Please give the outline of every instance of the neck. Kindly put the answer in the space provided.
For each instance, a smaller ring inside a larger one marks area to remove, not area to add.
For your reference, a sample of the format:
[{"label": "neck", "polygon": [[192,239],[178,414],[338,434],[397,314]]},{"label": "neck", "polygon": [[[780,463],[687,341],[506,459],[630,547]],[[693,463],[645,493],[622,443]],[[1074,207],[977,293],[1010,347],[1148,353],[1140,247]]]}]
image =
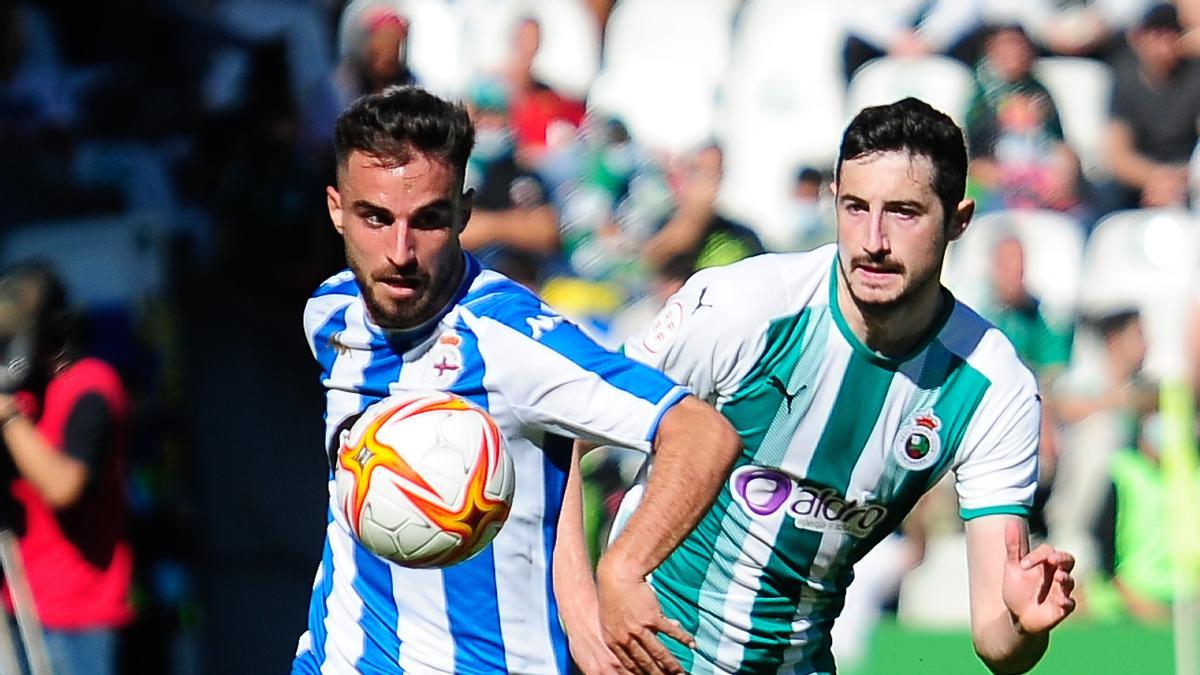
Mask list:
[{"label": "neck", "polygon": [[885,309],[860,305],[850,293],[848,282],[838,264],[837,302],[849,328],[860,341],[871,350],[890,358],[898,358],[907,354],[928,335],[947,301],[942,291],[936,275],[923,287],[916,290],[896,304]]}]

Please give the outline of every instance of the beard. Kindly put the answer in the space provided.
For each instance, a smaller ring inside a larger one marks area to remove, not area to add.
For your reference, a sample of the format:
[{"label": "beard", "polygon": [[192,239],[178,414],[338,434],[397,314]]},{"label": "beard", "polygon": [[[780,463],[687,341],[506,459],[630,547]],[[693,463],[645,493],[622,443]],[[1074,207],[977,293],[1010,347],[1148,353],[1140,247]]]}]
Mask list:
[{"label": "beard", "polygon": [[[371,318],[379,327],[390,330],[410,330],[418,327],[432,319],[444,308],[461,276],[461,262],[445,261],[438,268],[441,272],[432,274],[418,267],[415,262],[401,267],[369,272],[362,269],[347,251],[347,257],[362,293],[362,297]],[[397,283],[414,289],[414,296],[406,300],[389,297],[383,287],[390,283]]]},{"label": "beard", "polygon": [[[848,265],[839,263],[839,270],[848,293],[861,313],[865,316],[884,318],[903,312],[931,283],[936,284],[940,283],[937,267],[909,276],[909,270],[902,262],[886,258],[876,259],[865,256],[858,256],[851,259]],[[880,271],[896,275],[900,282],[899,287],[880,292],[880,289],[866,289],[857,287],[851,277],[853,270],[866,264]]]}]

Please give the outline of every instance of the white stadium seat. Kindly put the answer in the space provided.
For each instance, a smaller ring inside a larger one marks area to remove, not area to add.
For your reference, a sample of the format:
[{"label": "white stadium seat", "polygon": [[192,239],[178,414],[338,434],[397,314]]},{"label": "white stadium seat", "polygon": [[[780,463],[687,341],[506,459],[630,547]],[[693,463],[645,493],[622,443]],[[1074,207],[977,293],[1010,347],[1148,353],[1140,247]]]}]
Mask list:
[{"label": "white stadium seat", "polygon": [[957,297],[976,309],[987,306],[991,298],[991,276],[992,251],[1000,236],[1011,233],[1021,242],[1025,253],[1026,282],[1030,292],[1041,300],[1043,310],[1048,318],[1062,322],[1072,322],[1078,310],[1081,272],[1084,256],[1085,238],[1081,225],[1071,217],[1052,211],[1017,210],[985,214],[975,219],[959,241],[952,243],[944,273],[944,282]]},{"label": "white stadium seat", "polygon": [[1180,366],[1186,310],[1200,284],[1200,225],[1187,211],[1172,209],[1149,209],[1114,213],[1102,220],[1093,232],[1084,260],[1081,306],[1082,312],[1093,314],[1131,306],[1140,309],[1149,347],[1146,367],[1153,375],[1161,376],[1175,372]]},{"label": "white stadium seat", "polygon": [[726,173],[721,202],[729,213],[754,226],[770,248],[791,249],[794,233],[788,232],[787,201],[800,165],[826,170],[833,167],[843,126],[844,86],[841,79],[840,52],[844,34],[840,23],[841,15],[833,0],[750,0],[741,12],[734,32],[732,60],[724,81],[717,114],[718,136],[726,152]]},{"label": "white stadium seat", "polygon": [[339,21],[339,52],[343,57],[358,39],[363,14],[376,7],[389,7],[409,22],[408,53],[408,65],[420,84],[441,95],[459,97],[466,93],[472,73],[462,37],[464,33],[463,15],[445,0],[353,0],[343,11]]},{"label": "white stadium seat", "polygon": [[848,87],[845,114],[847,121],[864,107],[889,103],[908,96],[917,97],[949,115],[961,126],[964,122],[973,87],[973,76],[967,67],[947,57],[929,56],[916,58],[885,57],[870,61],[855,73]]},{"label": "white stadium seat", "polygon": [[1066,142],[1079,156],[1084,173],[1089,178],[1100,179],[1108,175],[1109,169],[1103,146],[1104,132],[1109,119],[1108,109],[1112,86],[1112,72],[1106,64],[1092,59],[1065,57],[1050,57],[1039,60],[1035,67],[1035,75],[1048,89],[1059,111]]}]

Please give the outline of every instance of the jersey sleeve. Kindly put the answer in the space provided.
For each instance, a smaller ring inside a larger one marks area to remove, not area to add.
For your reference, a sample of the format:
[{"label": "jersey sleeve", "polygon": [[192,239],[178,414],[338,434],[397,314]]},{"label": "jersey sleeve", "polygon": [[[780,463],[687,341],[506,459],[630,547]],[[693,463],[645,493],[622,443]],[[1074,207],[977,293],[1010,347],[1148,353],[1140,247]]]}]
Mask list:
[{"label": "jersey sleeve", "polygon": [[510,295],[492,298],[466,309],[464,317],[478,338],[478,349],[485,363],[485,382],[499,392],[520,422],[549,432],[649,451],[660,421],[665,412],[687,394],[687,390],[651,368],[601,347],[578,327],[533,298]]},{"label": "jersey sleeve", "polygon": [[63,436],[63,452],[68,455],[84,463],[90,471],[95,472],[105,459],[105,451],[108,446],[113,423],[109,405],[98,391],[84,394],[76,401],[67,418]]},{"label": "jersey sleeve", "polygon": [[1041,411],[1041,401],[1030,378],[1031,383],[1006,396],[998,396],[991,403],[986,395],[981,410],[968,429],[955,473],[961,515],[964,520],[995,514],[1029,515],[1037,485]]},{"label": "jersey sleeve", "polygon": [[[767,324],[756,315],[763,314],[760,293],[768,289],[756,288],[758,279],[742,277],[736,285],[729,275],[730,268],[716,268],[698,272],[667,302],[644,333],[632,337],[624,344],[624,354],[665,373],[674,380],[685,385],[700,398],[711,403],[733,394],[760,351],[765,336],[758,326]],[[770,291],[772,297],[782,292],[777,286]]]}]

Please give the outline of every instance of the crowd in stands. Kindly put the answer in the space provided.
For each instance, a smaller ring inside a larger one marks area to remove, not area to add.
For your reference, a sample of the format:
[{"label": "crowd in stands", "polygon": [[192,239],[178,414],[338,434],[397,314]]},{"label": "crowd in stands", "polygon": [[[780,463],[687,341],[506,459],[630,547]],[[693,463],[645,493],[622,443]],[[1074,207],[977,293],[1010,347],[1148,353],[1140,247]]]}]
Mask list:
[{"label": "crowd in stands", "polygon": [[[1084,615],[1163,620],[1172,589],[1161,581],[1170,561],[1162,555],[1161,431],[1156,394],[1161,378],[1182,377],[1169,333],[1188,331],[1193,387],[1200,380],[1200,236],[1189,211],[1200,189],[1200,2],[1136,0],[614,0],[175,0],[86,3],[22,0],[0,6],[0,232],[58,220],[117,213],[150,213],[180,264],[239,273],[265,295],[301,297],[341,262],[341,249],[326,219],[323,186],[332,180],[331,122],[352,99],[394,85],[417,84],[464,100],[478,128],[467,180],[476,206],[462,242],[484,260],[532,289],[614,347],[643,327],[690,273],[768,251],[804,250],[834,240],[830,186],[841,124],[863,105],[923,94],[963,125],[972,154],[968,192],[979,204],[977,231],[951,249],[946,283],[1004,330],[1041,381],[1045,407],[1038,533],[1077,553],[1083,574]],[[955,536],[954,511],[938,506],[936,493],[905,530],[927,551],[925,536]],[[1161,287],[1128,280],[1141,267],[1113,264],[1100,245],[1132,227],[1136,236],[1118,261],[1170,268]],[[595,484],[617,489],[612,471],[631,471],[616,455],[592,465]],[[1129,228],[1113,219],[1137,213]]]}]

